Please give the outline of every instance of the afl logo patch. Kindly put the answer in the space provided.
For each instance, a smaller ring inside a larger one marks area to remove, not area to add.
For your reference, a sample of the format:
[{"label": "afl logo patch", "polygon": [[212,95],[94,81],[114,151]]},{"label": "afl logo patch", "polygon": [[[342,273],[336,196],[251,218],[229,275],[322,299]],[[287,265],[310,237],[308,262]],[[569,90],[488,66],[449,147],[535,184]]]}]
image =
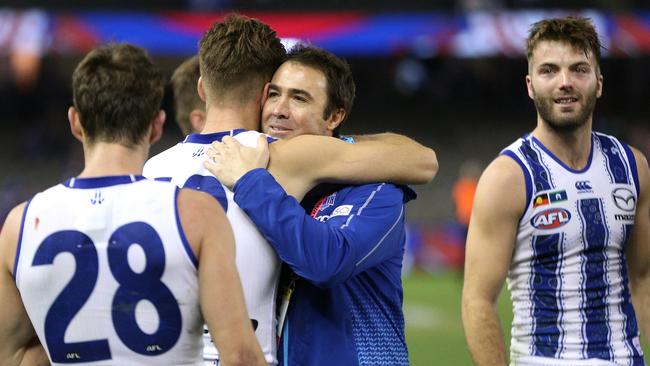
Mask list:
[{"label": "afl logo patch", "polygon": [[634,195],[632,191],[626,188],[618,188],[612,191],[612,195],[615,205],[620,209],[624,211],[631,212],[635,210],[635,199]]},{"label": "afl logo patch", "polygon": [[571,215],[569,211],[565,209],[559,208],[554,208],[543,211],[537,214],[532,218],[530,222],[532,226],[538,229],[552,229],[560,227],[564,225],[570,221]]}]

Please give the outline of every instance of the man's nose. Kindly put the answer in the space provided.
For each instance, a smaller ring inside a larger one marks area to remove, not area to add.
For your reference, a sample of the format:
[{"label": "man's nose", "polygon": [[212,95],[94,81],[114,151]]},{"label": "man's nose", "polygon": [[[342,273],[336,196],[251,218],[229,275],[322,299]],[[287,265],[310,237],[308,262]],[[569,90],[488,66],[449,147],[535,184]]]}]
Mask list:
[{"label": "man's nose", "polygon": [[564,70],[562,71],[561,71],[559,76],[560,78],[560,89],[564,91],[572,90],[573,88],[573,80],[571,74],[569,70]]},{"label": "man's nose", "polygon": [[287,98],[282,97],[284,98],[279,98],[274,106],[273,111],[274,116],[284,118],[288,118],[289,116],[289,111],[288,102]]}]

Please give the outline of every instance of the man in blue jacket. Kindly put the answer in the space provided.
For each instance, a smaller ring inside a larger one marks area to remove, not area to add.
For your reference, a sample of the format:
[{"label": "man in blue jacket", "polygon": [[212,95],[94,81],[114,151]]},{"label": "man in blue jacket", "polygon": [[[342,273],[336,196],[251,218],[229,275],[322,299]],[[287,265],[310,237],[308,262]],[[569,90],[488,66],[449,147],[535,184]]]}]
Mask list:
[{"label": "man in blue jacket", "polygon": [[[217,163],[205,165],[223,182],[234,183],[235,200],[267,238],[280,257],[295,274],[289,287],[293,291],[283,327],[279,355],[280,365],[408,365],[402,306],[401,266],[405,242],[404,203],[416,196],[410,189],[385,183],[337,187],[315,193],[319,199],[306,213],[294,196],[301,198],[304,192],[285,190],[265,169],[268,157],[264,148],[251,149],[240,146],[234,139],[224,139],[222,143],[215,143],[209,154]],[[288,138],[304,134],[338,136],[339,126],[349,114],[354,98],[355,88],[349,67],[344,61],[325,51],[311,47],[299,46],[289,53],[287,61],[277,70],[267,89],[262,118],[264,132],[280,138]],[[289,177],[277,177],[284,187],[292,187],[291,181],[300,179],[300,173]],[[271,159],[269,169],[278,163]]]}]

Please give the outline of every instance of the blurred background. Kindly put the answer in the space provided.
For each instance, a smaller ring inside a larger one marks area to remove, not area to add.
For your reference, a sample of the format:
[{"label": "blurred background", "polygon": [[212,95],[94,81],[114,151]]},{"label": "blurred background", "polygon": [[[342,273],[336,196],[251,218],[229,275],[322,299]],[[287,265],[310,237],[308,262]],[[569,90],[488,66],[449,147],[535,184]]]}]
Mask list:
[{"label": "blurred background", "polygon": [[[527,69],[523,44],[530,24],[545,17],[578,14],[592,18],[598,29],[605,49],[602,65],[604,92],[596,107],[594,128],[617,136],[650,155],[650,2],[638,0],[604,1],[478,0],[333,0],[329,1],[267,0],[162,0],[151,2],[129,0],[59,1],[1,0],[0,7],[0,214],[3,219],[11,207],[42,190],[80,172],[83,162],[81,147],[68,132],[67,108],[71,103],[71,73],[79,60],[91,47],[111,41],[131,42],[147,49],[168,76],[183,59],[196,53],[198,40],[213,21],[220,20],[226,12],[234,10],[269,23],[288,44],[303,39],[349,60],[357,85],[357,97],[352,113],[342,130],[347,134],[391,131],[406,134],[436,150],[441,169],[433,183],[415,188],[420,197],[408,206],[409,236],[405,268],[405,308],[410,354],[412,365],[470,365],[460,322],[460,299],[465,231],[476,181],[482,170],[504,147],[535,126],[535,109],[526,92],[524,80]],[[164,139],[154,147],[152,154],[167,148],[183,138],[173,119],[171,94],[163,102],[168,115]],[[500,302],[504,331],[508,337],[511,317],[509,299],[505,293]]]}]

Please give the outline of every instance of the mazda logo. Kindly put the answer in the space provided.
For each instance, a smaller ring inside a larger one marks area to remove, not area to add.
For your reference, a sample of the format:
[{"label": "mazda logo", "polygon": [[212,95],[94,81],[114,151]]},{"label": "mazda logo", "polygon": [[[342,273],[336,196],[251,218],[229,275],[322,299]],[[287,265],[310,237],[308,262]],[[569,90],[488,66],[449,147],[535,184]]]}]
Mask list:
[{"label": "mazda logo", "polygon": [[612,191],[612,196],[615,204],[620,210],[631,212],[635,210],[636,205],[634,193],[630,190],[626,188],[618,188]]}]

